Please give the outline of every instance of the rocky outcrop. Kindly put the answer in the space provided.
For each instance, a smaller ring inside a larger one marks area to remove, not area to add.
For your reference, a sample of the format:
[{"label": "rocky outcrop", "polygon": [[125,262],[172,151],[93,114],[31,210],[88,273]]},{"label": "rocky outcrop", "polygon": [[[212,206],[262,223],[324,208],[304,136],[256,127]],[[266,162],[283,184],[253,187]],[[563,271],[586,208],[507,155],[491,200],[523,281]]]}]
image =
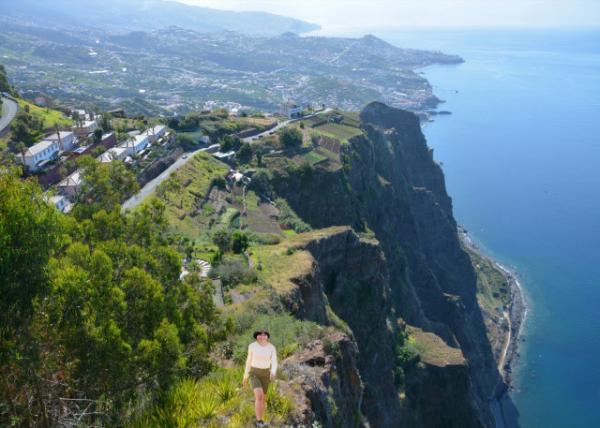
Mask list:
[{"label": "rocky outcrop", "polygon": [[347,334],[335,330],[322,339],[317,340],[309,344],[301,351],[288,358],[282,362],[282,371],[289,380],[279,388],[289,396],[294,397],[295,408],[290,418],[292,423],[296,425],[309,426],[315,421],[319,421],[324,427],[352,427],[362,424],[362,417],[360,411],[363,394],[363,384],[357,369],[356,357],[358,352],[356,344]]},{"label": "rocky outcrop", "polygon": [[[298,312],[327,324],[327,306],[346,323],[358,346],[358,369],[364,384],[362,411],[371,426],[494,426],[487,402],[501,381],[486,334],[484,323],[476,298],[476,276],[468,256],[461,248],[452,211],[452,201],[446,192],[443,174],[426,144],[416,115],[372,102],[360,115],[364,134],[341,146],[342,169],[316,169],[310,177],[283,176],[273,183],[274,188],[307,223],[316,228],[347,224],[357,231],[373,232],[378,241],[368,241],[350,237],[354,233],[318,240],[305,246],[315,260],[310,278],[299,279],[306,302],[319,302],[321,294],[326,301],[316,313],[306,308],[317,308],[313,303]],[[465,361],[438,365],[421,363],[405,370],[404,385],[394,384],[394,346],[399,345],[398,326],[410,324],[440,339],[446,347],[460,350]],[[436,419],[439,411],[445,415]]]},{"label": "rocky outcrop", "polygon": [[[336,227],[320,230],[318,234],[306,234],[293,241],[288,248],[278,250],[284,253],[293,252],[297,270],[287,281],[290,286],[278,288],[289,310],[299,317],[337,328],[336,336],[312,343],[300,353],[289,358],[284,364],[290,377],[289,385],[301,385],[294,420],[305,425],[316,419],[327,427],[343,426],[402,427],[437,426],[482,427],[472,404],[472,386],[470,381],[468,364],[459,348],[448,346],[438,335],[411,328],[409,333],[420,348],[419,356],[404,367],[406,371],[405,381],[398,378],[398,347],[401,342],[400,338],[406,327],[400,322],[393,304],[388,263],[379,242],[371,238],[360,238],[350,227]],[[431,425],[435,420],[442,421],[447,425]]]}]

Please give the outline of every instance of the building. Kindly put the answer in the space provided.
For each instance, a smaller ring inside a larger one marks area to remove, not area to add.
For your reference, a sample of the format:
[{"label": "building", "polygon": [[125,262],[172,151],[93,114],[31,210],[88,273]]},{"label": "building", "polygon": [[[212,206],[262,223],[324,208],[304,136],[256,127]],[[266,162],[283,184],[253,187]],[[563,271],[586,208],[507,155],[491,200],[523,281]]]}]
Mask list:
[{"label": "building", "polygon": [[49,141],[53,141],[57,142],[60,151],[72,151],[75,146],[77,142],[77,139],[74,132],[68,131],[61,131],[44,138]]},{"label": "building", "polygon": [[102,154],[98,158],[102,163],[106,163],[111,162],[115,160],[124,160],[127,156],[127,149],[123,147],[116,147],[110,149]]},{"label": "building", "polygon": [[79,137],[87,137],[91,133],[95,131],[98,127],[97,120],[84,120],[77,123],[73,128],[73,132]]},{"label": "building", "polygon": [[60,211],[64,213],[68,213],[72,208],[72,205],[66,197],[61,195],[57,195],[59,196],[52,196],[48,198],[48,202],[53,205]]},{"label": "building", "polygon": [[23,163],[27,167],[29,171],[37,171],[51,160],[56,159],[60,151],[58,143],[54,141],[44,140],[28,148],[24,155]]},{"label": "building", "polygon": [[158,125],[151,128],[150,128],[145,131],[141,134],[147,136],[151,145],[153,143],[160,138],[165,135],[167,129],[165,125]]},{"label": "building", "polygon": [[301,117],[302,109],[300,105],[290,102],[286,102],[281,105],[280,112],[282,115],[291,119]]},{"label": "building", "polygon": [[57,188],[60,193],[71,199],[75,197],[79,191],[82,181],[81,170],[78,169],[59,183],[58,182]]},{"label": "building", "polygon": [[135,155],[139,153],[143,150],[150,144],[149,138],[146,134],[141,134],[132,138],[132,139],[121,144],[119,147],[126,149],[126,153],[131,156]]}]

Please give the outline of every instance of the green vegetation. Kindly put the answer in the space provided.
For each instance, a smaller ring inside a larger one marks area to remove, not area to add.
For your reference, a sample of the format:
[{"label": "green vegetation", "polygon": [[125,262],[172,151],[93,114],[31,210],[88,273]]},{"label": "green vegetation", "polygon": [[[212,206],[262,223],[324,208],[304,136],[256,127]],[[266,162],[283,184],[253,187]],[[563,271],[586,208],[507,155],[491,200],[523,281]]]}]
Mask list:
[{"label": "green vegetation", "polygon": [[468,248],[467,252],[471,258],[474,267],[477,274],[477,297],[480,304],[487,312],[499,314],[510,305],[511,297],[510,285],[504,273],[498,269],[490,259],[485,258]]},{"label": "green vegetation", "polygon": [[363,134],[360,128],[351,127],[346,125],[333,123],[329,123],[315,128],[318,132],[330,137],[339,139],[340,141],[345,142],[351,138]]},{"label": "green vegetation", "polygon": [[[12,93],[13,92],[11,87],[8,81],[6,70],[4,66],[5,65],[0,64],[0,92]],[[1,102],[0,105],[1,107]]]},{"label": "green vegetation", "polygon": [[284,127],[279,133],[279,138],[281,145],[285,148],[289,148],[298,147],[302,145],[303,140],[303,136],[301,131],[296,128],[292,127]]},{"label": "green vegetation", "polygon": [[[192,379],[184,379],[172,387],[165,396],[163,404],[155,406],[146,414],[129,426],[133,428],[191,427],[198,426],[209,428],[242,428],[251,425],[254,420],[254,411],[253,396],[250,388],[241,389],[240,385],[243,369],[221,369],[200,380]],[[291,399],[280,393],[275,382],[269,389],[267,397],[267,422],[274,426],[281,426],[285,421],[292,407]]]},{"label": "green vegetation", "polygon": [[303,155],[303,156],[311,165],[315,165],[320,163],[323,162],[329,158],[327,157],[315,150],[313,150],[309,152]]},{"label": "green vegetation", "polygon": [[305,232],[311,230],[310,226],[300,219],[294,211],[293,211],[285,199],[280,198],[275,201],[280,211],[280,215],[279,220],[280,224],[289,227],[297,233]]},{"label": "green vegetation", "polygon": [[73,121],[65,116],[62,112],[48,108],[43,107],[39,107],[23,99],[18,99],[19,109],[27,112],[36,119],[40,121],[43,129],[53,129],[57,127],[62,128],[73,125]]},{"label": "green vegetation", "polygon": [[[208,355],[214,342],[224,340],[228,327],[221,320],[212,301],[213,288],[193,274],[180,281],[181,255],[167,243],[164,204],[155,200],[128,216],[121,215],[118,204],[89,204],[80,219],[63,215],[45,203],[39,187],[31,181],[20,181],[14,172],[1,171],[0,176],[0,239],[2,310],[0,328],[0,424],[40,426],[80,424],[89,425],[108,425],[123,424],[131,414],[141,411],[184,377],[201,378],[213,369]],[[83,401],[86,410],[84,415],[80,406]]]},{"label": "green vegetation", "polygon": [[153,196],[166,203],[166,217],[172,233],[176,233],[194,240],[203,237],[208,230],[213,215],[218,216],[218,212],[208,217],[201,215],[203,201],[209,191],[218,178],[222,178],[229,170],[228,166],[216,160],[208,154],[201,152],[196,155],[157,188]]},{"label": "green vegetation", "polygon": [[132,172],[126,168],[123,162],[119,161],[115,161],[108,163],[101,163],[95,159],[88,156],[84,156],[78,159],[78,164],[81,170],[81,174],[82,182],[73,213],[80,220],[91,218],[92,215],[101,209],[111,211],[117,207],[123,199],[131,196],[139,190],[139,186]]}]

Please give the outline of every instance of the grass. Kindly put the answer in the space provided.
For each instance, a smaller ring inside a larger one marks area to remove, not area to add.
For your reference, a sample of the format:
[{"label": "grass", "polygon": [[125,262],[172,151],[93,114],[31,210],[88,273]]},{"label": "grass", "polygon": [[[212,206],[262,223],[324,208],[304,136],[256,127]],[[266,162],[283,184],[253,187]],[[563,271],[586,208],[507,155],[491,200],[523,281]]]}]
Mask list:
[{"label": "grass", "polygon": [[328,159],[328,157],[323,155],[320,153],[314,150],[311,151],[303,155],[304,159],[305,159],[313,166],[322,162]]},{"label": "grass", "polygon": [[[224,176],[230,168],[206,153],[200,152],[174,173],[153,192],[146,200],[156,196],[166,204],[166,217],[172,231],[194,240],[201,238],[209,231],[212,219],[219,214],[210,210],[199,210],[199,204],[208,192],[213,179]],[[178,182],[180,186],[169,186],[169,181]]]},{"label": "grass", "polygon": [[416,353],[424,363],[442,367],[449,365],[461,365],[466,364],[462,351],[458,348],[454,348],[449,346],[438,336],[432,333],[427,332],[415,327],[408,327],[409,334],[406,345],[410,352]]},{"label": "grass", "polygon": [[303,321],[298,319],[291,315],[278,313],[274,314],[257,314],[252,311],[248,311],[235,314],[236,322],[236,334],[229,339],[233,352],[233,358],[236,363],[241,365],[245,363],[248,345],[253,341],[252,336],[252,332],[262,329],[267,329],[271,335],[270,341],[276,347],[279,361],[283,360],[296,351],[302,348],[310,342],[322,337],[324,333],[324,328],[311,321]]},{"label": "grass", "polygon": [[489,259],[482,257],[470,250],[467,250],[477,275],[477,297],[480,304],[489,312],[500,312],[505,308],[509,306],[511,299],[510,285],[501,271]]},{"label": "grass", "polygon": [[360,135],[362,135],[362,129],[342,124],[328,123],[317,127],[313,129],[313,131],[329,137],[338,139],[342,142],[346,142],[353,137]]},{"label": "grass", "polygon": [[285,240],[278,244],[272,245],[259,246],[252,249],[253,253],[252,258],[255,266],[260,265],[259,277],[269,284],[279,293],[286,294],[296,289],[297,285],[291,280],[309,274],[313,268],[313,257],[303,248],[312,240],[330,236],[348,230],[349,227],[339,226],[324,229],[320,229],[290,236],[286,236]]},{"label": "grass", "polygon": [[43,121],[43,125],[44,129],[52,129],[57,126],[61,127],[65,127],[73,125],[73,121],[65,116],[59,111],[47,108],[39,107],[29,102],[19,98],[18,101],[20,111],[24,111],[28,107],[31,115]]},{"label": "grass", "polygon": [[[127,426],[132,428],[161,427],[205,427],[209,428],[226,427],[234,428],[250,426],[254,418],[254,405],[251,387],[241,388],[241,382],[243,371],[241,367],[231,369],[220,369],[201,379],[183,379],[171,388],[165,395],[161,403],[152,407],[142,416]],[[266,421],[275,426],[281,426],[286,420],[293,408],[293,403],[290,398],[282,394],[276,384],[272,383],[267,395]]]}]

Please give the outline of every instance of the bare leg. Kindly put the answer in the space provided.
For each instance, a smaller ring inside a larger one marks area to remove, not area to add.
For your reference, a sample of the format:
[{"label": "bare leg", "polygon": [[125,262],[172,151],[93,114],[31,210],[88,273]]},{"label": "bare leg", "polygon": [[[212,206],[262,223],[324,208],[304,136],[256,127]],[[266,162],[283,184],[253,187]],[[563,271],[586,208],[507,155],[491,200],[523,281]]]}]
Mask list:
[{"label": "bare leg", "polygon": [[255,411],[256,419],[258,420],[262,420],[264,414],[265,404],[265,396],[263,391],[262,388],[255,388],[254,390],[253,388],[255,399]]}]

